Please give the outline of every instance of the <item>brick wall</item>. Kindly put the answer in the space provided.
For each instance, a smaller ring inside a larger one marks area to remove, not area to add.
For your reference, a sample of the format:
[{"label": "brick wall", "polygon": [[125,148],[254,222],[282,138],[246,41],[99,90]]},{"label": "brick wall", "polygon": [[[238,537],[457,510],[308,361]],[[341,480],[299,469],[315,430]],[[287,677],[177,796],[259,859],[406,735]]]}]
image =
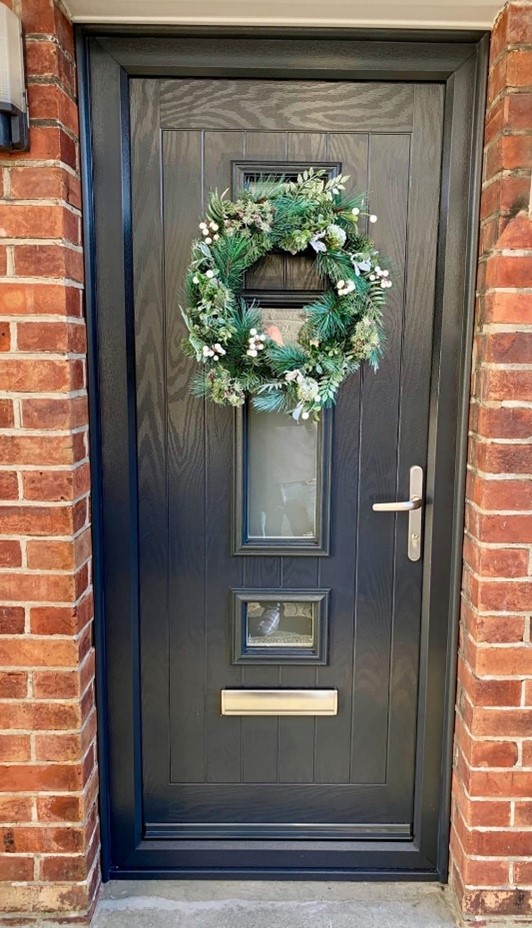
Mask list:
[{"label": "brick wall", "polygon": [[463,912],[470,917],[532,915],[532,652],[530,621],[532,596],[532,223],[529,211],[532,160],[532,2],[511,2],[497,19],[492,37],[485,144],[478,296],[471,405],[467,512],[464,551],[464,576],[452,813],[451,880]]},{"label": "brick wall", "polygon": [[[81,300],[82,270],[74,53],[70,23],[54,0],[10,0],[24,20],[32,127],[30,153],[0,157],[0,665],[0,894],[0,909],[27,922],[42,915],[87,917],[99,883],[94,709],[84,325]],[[528,214],[532,165],[532,1],[511,3],[497,20],[492,43],[482,211],[481,252],[472,395],[462,629],[459,660],[452,839],[451,882],[462,910],[470,917],[532,915],[532,646],[530,642],[530,611],[532,604],[532,454],[532,224]]]},{"label": "brick wall", "polygon": [[24,917],[24,923],[40,914],[88,913],[98,885],[97,783],[91,630],[92,610],[90,565],[89,482],[84,322],[82,316],[82,269],[77,111],[72,27],[54,0],[12,0],[8,4],[21,14],[25,32],[31,127],[31,151],[0,157],[0,818],[0,881],[0,909]]}]

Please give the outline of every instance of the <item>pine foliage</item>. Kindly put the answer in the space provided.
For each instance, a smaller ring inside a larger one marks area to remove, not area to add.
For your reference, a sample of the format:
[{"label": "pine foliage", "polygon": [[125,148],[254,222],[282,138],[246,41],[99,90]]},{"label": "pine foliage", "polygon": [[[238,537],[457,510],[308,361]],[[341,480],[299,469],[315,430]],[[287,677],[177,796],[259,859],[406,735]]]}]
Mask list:
[{"label": "pine foliage", "polygon": [[[182,312],[188,332],[182,346],[185,352],[203,365],[192,385],[193,394],[223,405],[241,406],[249,395],[259,411],[289,411],[295,418],[319,415],[320,409],[335,403],[341,383],[365,361],[376,369],[385,344],[381,318],[390,273],[367,233],[360,228],[359,221],[365,214],[365,196],[346,192],[347,176],[328,177],[325,171],[308,169],[294,180],[276,177],[260,177],[248,184],[237,201],[228,201],[227,192],[210,194],[205,220],[200,223],[200,238],[193,243],[191,261],[185,280],[187,307]],[[246,272],[272,250],[314,255],[317,272],[327,285],[323,293],[303,309],[305,318],[296,344],[280,344],[278,330],[275,337],[265,330],[261,306],[246,303],[240,295]]]}]

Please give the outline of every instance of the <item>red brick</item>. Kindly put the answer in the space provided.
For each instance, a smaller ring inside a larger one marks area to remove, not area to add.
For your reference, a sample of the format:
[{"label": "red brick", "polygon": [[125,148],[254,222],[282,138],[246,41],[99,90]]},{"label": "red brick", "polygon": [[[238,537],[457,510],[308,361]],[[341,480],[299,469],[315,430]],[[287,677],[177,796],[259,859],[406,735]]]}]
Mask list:
[{"label": "red brick", "polygon": [[24,798],[17,796],[4,796],[0,795],[0,821],[6,824],[14,822],[30,822],[32,815],[32,802],[31,798]]},{"label": "red brick", "polygon": [[521,886],[532,886],[532,861],[516,861],[514,865],[514,878],[516,883]]},{"label": "red brick", "polygon": [[[40,38],[36,40],[26,40],[25,47],[27,68],[32,77],[49,77],[59,82],[69,93],[74,94],[76,89],[75,70],[74,65],[69,55],[54,41],[46,41]],[[32,142],[31,155],[35,157]]]},{"label": "red brick", "polygon": [[519,642],[524,639],[525,627],[525,619],[521,616],[478,616],[475,620],[475,630],[478,641],[492,643],[504,643]]},{"label": "red brick", "polygon": [[11,347],[11,331],[9,323],[0,321],[0,351],[9,351]]},{"label": "red brick", "polygon": [[512,647],[492,649],[486,648],[479,650],[477,657],[477,672],[484,674],[497,675],[523,675],[532,674],[532,645],[524,645],[520,647]]},{"label": "red brick", "polygon": [[18,499],[19,494],[18,481],[16,472],[8,471],[0,471],[0,500],[4,501]]},{"label": "red brick", "polygon": [[6,399],[0,399],[0,428],[12,428],[14,424],[14,420],[13,401]]},{"label": "red brick", "polygon": [[52,282],[32,283],[22,283],[14,281],[13,283],[0,283],[0,291],[4,312],[8,315],[23,315],[48,314],[79,317],[81,313],[81,291],[75,287],[56,284]]},{"label": "red brick", "polygon": [[508,85],[514,87],[532,87],[532,50],[515,49],[508,52],[507,69],[507,75]]},{"label": "red brick", "polygon": [[0,762],[4,763],[9,762],[18,762],[30,760],[31,754],[30,735],[13,735],[0,733]]},{"label": "red brick", "polygon": [[7,854],[0,854],[0,881],[15,881],[17,882],[33,880],[35,863],[34,858],[30,857],[14,856]]},{"label": "red brick", "polygon": [[39,635],[63,635],[74,634],[81,630],[92,618],[92,598],[88,595],[75,607],[63,607],[53,606],[33,607],[30,611],[30,620],[32,633]]},{"label": "red brick", "polygon": [[516,45],[532,44],[532,20],[530,16],[530,11],[527,5],[509,3],[507,10],[507,15],[506,38],[508,43]]},{"label": "red brick", "polygon": [[488,369],[481,372],[481,397],[482,401],[491,400],[514,400],[518,398],[522,400],[532,400],[532,371],[526,370],[506,370]]},{"label": "red brick", "polygon": [[12,853],[38,852],[50,853],[76,851],[80,849],[82,842],[82,832],[72,827],[64,828],[57,826],[35,826],[31,827],[18,825],[8,830],[0,828],[0,839],[4,847],[8,846]]},{"label": "red brick", "polygon": [[476,475],[469,474],[467,494],[469,499],[485,510],[528,510],[532,492],[529,477],[518,479],[491,479]]},{"label": "red brick", "polygon": [[0,507],[0,533],[29,535],[38,536],[63,535],[68,534],[72,531],[74,522],[74,512],[70,506],[55,506],[51,507],[27,506],[6,506]]},{"label": "red brick", "polygon": [[17,346],[20,351],[43,352],[68,352],[80,354],[84,353],[86,349],[85,334],[85,328],[83,324],[51,322],[26,322],[17,324]]},{"label": "red brick", "polygon": [[76,666],[78,661],[77,644],[71,640],[46,640],[27,638],[12,638],[0,637],[0,666],[7,667],[11,666],[42,667],[49,667]]},{"label": "red brick", "polygon": [[4,540],[0,539],[0,567],[19,567],[22,563],[21,547],[19,542],[14,540]]},{"label": "red brick", "polygon": [[28,472],[23,475],[23,491],[25,499],[34,500],[72,500],[78,495],[76,491],[76,473],[73,469],[68,471],[54,471]]},{"label": "red brick", "polygon": [[530,553],[528,548],[519,549],[513,548],[482,548],[474,544],[471,539],[466,538],[464,546],[464,560],[476,574],[482,577],[526,577],[528,573]]},{"label": "red brick", "polygon": [[16,791],[31,792],[59,790],[57,791],[79,790],[83,785],[83,770],[80,765],[68,764],[56,764],[42,763],[38,764],[11,765],[7,767],[0,767],[0,791],[9,792]]},{"label": "red brick", "polygon": [[23,239],[28,238],[42,238],[49,239],[62,238],[79,245],[79,218],[74,214],[60,205],[43,205],[8,203],[4,201],[0,206],[0,234],[7,238]]},{"label": "red brick", "polygon": [[521,514],[517,515],[507,514],[482,514],[468,509],[467,516],[467,524],[468,530],[477,537],[481,537],[484,542],[493,543],[497,542],[505,544],[522,543],[528,544],[532,543],[532,514]]},{"label": "red brick", "polygon": [[47,857],[42,860],[40,876],[42,880],[63,882],[66,881],[81,881],[87,878],[87,863],[84,857],[80,856],[70,856],[63,855],[58,857]]},{"label": "red brick", "polygon": [[[486,270],[486,287],[515,288],[532,288],[532,255],[525,257],[516,255],[502,256],[497,254],[488,258]],[[517,144],[523,137],[505,140],[511,142],[513,146],[517,148]],[[530,159],[532,168],[532,135],[527,143],[530,147]]]},{"label": "red brick", "polygon": [[[513,767],[517,763],[518,755],[517,744],[514,742],[492,741],[477,741],[472,743],[471,750],[471,765],[477,767]],[[505,824],[505,822],[499,823],[493,822],[490,824]]]},{"label": "red brick", "polygon": [[[528,737],[532,731],[532,710],[527,708],[516,709],[475,708],[471,727],[472,735],[479,735],[513,737]],[[516,793],[516,796],[522,794]]]},{"label": "red brick", "polygon": [[83,386],[83,371],[81,362],[74,362],[67,360],[40,359],[36,360],[13,358],[8,359],[0,357],[0,381],[5,391],[42,392],[77,390]]},{"label": "red brick", "polygon": [[528,802],[517,802],[515,805],[515,826],[521,826],[532,827],[532,801]]},{"label": "red brick", "polygon": [[23,607],[19,606],[14,606],[0,605],[0,635],[5,635],[22,634],[24,630],[25,620],[25,611]]},{"label": "red brick", "polygon": [[82,796],[69,795],[67,796],[43,796],[37,798],[37,816],[39,821],[79,822],[84,816],[85,812]]},{"label": "red brick", "polygon": [[32,569],[55,570],[74,570],[87,560],[90,555],[91,547],[90,531],[88,530],[73,541],[60,541],[42,540],[28,541],[27,550],[28,568]]},{"label": "red brick", "polygon": [[83,282],[83,261],[81,253],[63,244],[21,245],[14,245],[14,253],[15,271],[18,276],[53,278],[68,278],[75,281]]},{"label": "red brick", "polygon": [[532,444],[497,443],[472,439],[470,443],[470,460],[472,464],[487,473],[517,475],[522,473],[527,474],[532,473]]},{"label": "red brick", "polygon": [[472,890],[464,894],[463,908],[468,914],[478,916],[484,915],[489,916],[515,916],[532,915],[532,894],[517,888],[509,890],[498,890],[487,892]]},{"label": "red brick", "polygon": [[[76,170],[77,166],[77,145],[73,138],[61,127],[52,125],[47,126],[32,124],[30,128],[31,148],[30,154],[33,160],[57,160]],[[10,152],[10,162],[15,163],[23,158],[27,160],[28,154],[24,152]]]},{"label": "red brick", "polygon": [[80,695],[80,676],[78,671],[35,671],[33,674],[33,690],[34,696],[38,699],[45,699],[50,698],[54,699],[61,698],[72,699]]},{"label": "red brick", "polygon": [[41,575],[1,572],[0,577],[0,599],[6,602],[18,602],[22,600],[26,602],[68,602],[76,598],[75,585],[75,577],[69,574],[58,574],[46,573]]},{"label": "red brick", "polygon": [[7,699],[23,698],[27,695],[28,685],[28,676],[27,672],[15,671],[0,671],[0,698],[9,698]]},{"label": "red brick", "polygon": [[483,887],[488,887],[506,885],[509,881],[509,868],[508,863],[504,861],[488,860],[472,860],[465,857],[463,868],[464,883],[466,886]]},{"label": "red brick", "polygon": [[508,333],[491,333],[482,339],[484,345],[483,358],[490,363],[513,364],[532,364],[532,333],[518,332]]},{"label": "red brick", "polygon": [[[50,167],[42,165],[38,167],[26,166],[12,168],[10,172],[10,196],[14,199],[52,199],[63,200],[78,209],[81,205],[80,184],[79,179],[61,167]],[[54,85],[34,85],[34,87],[50,87],[61,93],[59,88]]]},{"label": "red brick", "polygon": [[77,135],[79,130],[77,108],[74,100],[67,94],[63,88],[56,84],[35,83],[28,86],[29,98],[29,107],[32,118],[42,120],[54,120],[68,129],[70,133]]},{"label": "red brick", "polygon": [[7,246],[3,245],[0,245],[0,277],[4,277],[7,273]]},{"label": "red brick", "polygon": [[21,400],[22,423],[24,428],[35,429],[61,429],[78,428],[88,422],[88,416],[87,399],[84,395],[72,398],[44,399],[38,398]]},{"label": "red brick", "polygon": [[45,735],[36,735],[35,740],[35,756],[37,760],[56,762],[66,761],[67,762],[80,760],[82,756],[81,743],[81,739],[79,734],[68,734],[62,735],[46,733]]},{"label": "red brick", "polygon": [[532,605],[532,578],[528,581],[519,581],[505,582],[501,579],[488,583],[480,584],[478,606],[481,611],[524,611]]},{"label": "red brick", "polygon": [[53,0],[21,0],[21,14],[23,21],[26,35],[43,33],[53,35],[55,34],[55,21]]}]

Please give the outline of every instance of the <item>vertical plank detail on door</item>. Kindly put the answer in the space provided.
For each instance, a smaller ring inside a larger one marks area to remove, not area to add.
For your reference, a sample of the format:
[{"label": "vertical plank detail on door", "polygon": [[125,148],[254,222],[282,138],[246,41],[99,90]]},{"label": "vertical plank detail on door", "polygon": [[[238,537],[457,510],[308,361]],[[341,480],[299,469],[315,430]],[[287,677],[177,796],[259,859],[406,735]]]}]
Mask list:
[{"label": "vertical plank detail on door", "polygon": [[[279,722],[279,782],[308,783],[314,782],[315,773],[314,768],[316,724],[316,719],[312,718],[305,719],[281,718]],[[289,132],[287,156],[288,161],[327,160],[327,133],[313,133]],[[298,256],[287,261],[287,290],[313,288],[319,284],[312,259]],[[316,686],[316,668],[291,666],[280,669],[280,684],[303,688]],[[283,578],[293,578],[299,570],[293,562],[302,558],[283,558]],[[318,571],[317,558],[310,561],[305,557],[306,564],[303,569],[308,571],[309,579],[313,572],[318,584]]]},{"label": "vertical plank detail on door", "polygon": [[[164,250],[160,195],[159,81],[151,80],[131,82],[132,191],[133,259],[135,298],[135,353],[137,398],[136,413],[138,465],[138,501],[139,523],[142,527],[139,539],[139,600],[142,672],[144,678],[152,682],[147,696],[154,706],[169,706],[168,667],[160,667],[161,654],[166,654],[168,645],[168,571],[167,492],[166,371],[164,352],[166,325],[164,313]],[[164,750],[167,770],[169,766],[169,709],[165,713],[153,712],[153,724],[145,734],[143,762],[145,779],[148,784],[152,781],[152,765],[158,752]]]},{"label": "vertical plank detail on door", "polygon": [[[274,783],[278,781],[279,719],[266,717],[243,719],[243,782],[267,782]],[[285,160],[287,156],[287,134],[283,132],[267,132],[251,131],[246,133],[245,148],[245,158],[252,160]],[[278,587],[282,585],[281,559],[276,557],[263,558],[243,557],[244,585],[257,588]],[[278,686],[280,681],[279,667],[270,665],[243,668],[243,685],[251,687],[265,687]],[[274,276],[284,269],[283,256],[270,256],[261,262],[253,276],[252,285],[256,287],[274,288],[279,285]],[[284,272],[281,283],[285,285]]]},{"label": "vertical plank detail on door", "polygon": [[[319,585],[332,589],[331,600],[330,645],[328,666],[318,668],[318,686],[337,687],[339,691],[339,714],[333,719],[317,719],[316,763],[315,780],[322,783],[349,783],[350,777],[353,701],[356,684],[353,674],[356,635],[354,605],[356,601],[357,522],[358,514],[360,438],[359,434],[361,393],[360,388],[361,375],[358,371],[342,388],[333,419],[333,469],[331,511],[343,513],[342,523],[348,530],[342,535],[339,519],[332,522],[331,556],[321,561]],[[367,134],[335,134],[329,135],[328,158],[342,163],[342,172],[350,175],[348,190],[363,191],[367,189],[369,140]]]},{"label": "vertical plank detail on door", "polygon": [[[205,409],[205,437],[206,507],[205,533],[207,540],[205,580],[205,602],[207,637],[206,644],[206,704],[207,762],[206,779],[209,783],[242,781],[242,719],[220,716],[220,693],[224,687],[242,685],[242,669],[230,663],[229,590],[241,584],[241,565],[238,558],[230,556],[229,535],[231,521],[231,476],[234,419],[232,410],[207,403]],[[203,166],[203,206],[205,207],[209,192],[215,188],[224,189],[231,185],[231,161],[241,158],[244,150],[244,132],[206,131],[204,135]],[[215,526],[224,526],[225,531],[221,532]]]},{"label": "vertical plank detail on door", "polygon": [[195,234],[194,213],[201,209],[202,134],[198,131],[163,132],[163,191],[165,238],[165,276],[167,333],[166,338],[168,397],[168,518],[170,543],[169,608],[170,612],[171,776],[172,781],[202,781],[205,775],[204,678],[202,659],[205,643],[203,595],[206,551],[205,525],[204,408],[190,394],[190,381],[195,365],[181,353],[180,343],[184,335],[184,324],[179,311],[179,303],[184,301],[183,282],[191,241]]},{"label": "vertical plank detail on door", "polygon": [[[391,263],[394,285],[389,294],[384,313],[386,348],[377,377],[367,366],[362,372],[361,460],[358,529],[358,556],[356,609],[357,647],[354,669],[355,688],[351,772],[351,782],[385,782],[387,765],[390,664],[394,611],[395,515],[382,517],[372,511],[372,499],[397,499],[397,445],[401,390],[401,355],[403,343],[404,279],[408,209],[409,173],[403,166],[409,162],[410,137],[406,135],[371,134],[370,141],[368,189],[370,193],[369,208],[378,215],[378,223],[371,231],[378,248],[382,248]],[[385,430],[379,428],[379,412],[387,409],[387,425]]]}]

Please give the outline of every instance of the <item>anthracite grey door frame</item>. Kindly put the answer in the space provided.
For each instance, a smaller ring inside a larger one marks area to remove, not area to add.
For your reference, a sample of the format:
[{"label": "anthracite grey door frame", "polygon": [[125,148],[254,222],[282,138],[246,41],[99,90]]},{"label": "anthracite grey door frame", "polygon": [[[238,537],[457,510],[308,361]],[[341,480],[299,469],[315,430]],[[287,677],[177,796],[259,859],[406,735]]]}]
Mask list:
[{"label": "anthracite grey door frame", "polygon": [[[166,29],[89,26],[77,28],[80,97],[90,417],[100,784],[103,878],[190,876],[347,879],[447,879],[450,784],[465,485],[467,428],[488,36],[478,33],[395,32],[323,29],[191,28]],[[425,558],[421,653],[425,668],[419,692],[418,751],[413,843],[379,845],[360,841],[348,867],[334,851],[328,871],[287,869],[274,865],[266,873],[246,864],[249,855],[243,848],[242,865],[223,871],[207,866],[198,870],[174,869],[163,842],[146,841],[142,833],[142,804],[139,683],[135,412],[133,357],[130,176],[128,82],[133,77],[264,77],[281,79],[438,81],[445,84],[446,94],[436,309],[427,487],[427,520],[436,556]]]}]

